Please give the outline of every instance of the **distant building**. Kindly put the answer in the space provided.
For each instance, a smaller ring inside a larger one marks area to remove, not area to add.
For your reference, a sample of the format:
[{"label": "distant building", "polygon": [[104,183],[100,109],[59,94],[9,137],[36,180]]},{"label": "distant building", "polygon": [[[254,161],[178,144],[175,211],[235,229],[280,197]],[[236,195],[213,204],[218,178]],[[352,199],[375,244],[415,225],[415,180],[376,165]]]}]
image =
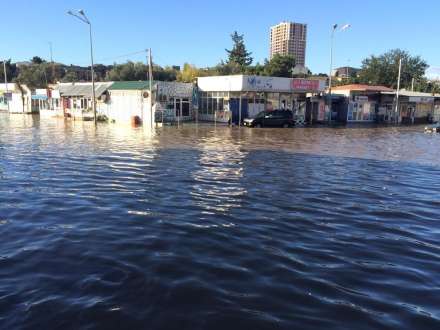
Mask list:
[{"label": "distant building", "polygon": [[272,59],[274,55],[278,54],[285,55],[293,55],[296,60],[296,65],[305,67],[307,30],[307,24],[302,24],[290,22],[283,22],[275,26],[271,27],[270,36],[270,59]]},{"label": "distant building", "polygon": [[346,67],[341,67],[333,70],[332,75],[338,79],[339,80],[347,79],[352,77],[356,77],[358,74],[360,70],[359,68],[350,67],[348,66],[344,66]]}]

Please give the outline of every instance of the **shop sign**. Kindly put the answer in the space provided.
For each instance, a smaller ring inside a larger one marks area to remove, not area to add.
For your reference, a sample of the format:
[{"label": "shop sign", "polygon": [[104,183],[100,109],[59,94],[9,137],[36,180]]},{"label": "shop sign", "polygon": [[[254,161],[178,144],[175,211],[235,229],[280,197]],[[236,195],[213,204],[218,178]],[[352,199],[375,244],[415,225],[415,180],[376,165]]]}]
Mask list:
[{"label": "shop sign", "polygon": [[360,102],[368,102],[369,98],[368,100],[368,96],[355,96],[355,101],[359,103]]},{"label": "shop sign", "polygon": [[427,97],[409,97],[409,102],[416,103],[433,103],[434,99],[435,98]]},{"label": "shop sign", "polygon": [[293,79],[291,85],[292,89],[294,90],[313,91],[318,91],[320,86],[320,82],[319,80],[311,79]]}]

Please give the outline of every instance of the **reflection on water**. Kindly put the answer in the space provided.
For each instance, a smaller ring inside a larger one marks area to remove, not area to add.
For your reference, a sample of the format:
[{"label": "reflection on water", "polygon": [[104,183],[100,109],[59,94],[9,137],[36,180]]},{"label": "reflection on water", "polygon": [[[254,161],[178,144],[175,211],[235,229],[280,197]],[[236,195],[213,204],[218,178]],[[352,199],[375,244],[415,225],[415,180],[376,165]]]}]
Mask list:
[{"label": "reflection on water", "polygon": [[440,201],[440,135],[425,135],[421,127],[381,128],[352,128],[243,129],[205,125],[185,125],[181,128],[165,127],[154,130],[111,125],[50,119],[40,121],[38,117],[0,114],[0,329],[80,328],[95,329],[127,328],[172,329],[317,329],[369,329],[373,328],[436,329],[440,327],[440,226],[438,220]]},{"label": "reflection on water", "polygon": [[195,182],[193,189],[192,196],[196,205],[204,209],[210,215],[216,212],[226,212],[233,208],[241,207],[240,197],[247,192],[241,185],[240,180],[243,176],[243,161],[247,153],[242,151],[239,145],[235,144],[224,145],[223,140],[213,135],[205,139],[199,144],[200,152],[198,168],[191,175]]}]

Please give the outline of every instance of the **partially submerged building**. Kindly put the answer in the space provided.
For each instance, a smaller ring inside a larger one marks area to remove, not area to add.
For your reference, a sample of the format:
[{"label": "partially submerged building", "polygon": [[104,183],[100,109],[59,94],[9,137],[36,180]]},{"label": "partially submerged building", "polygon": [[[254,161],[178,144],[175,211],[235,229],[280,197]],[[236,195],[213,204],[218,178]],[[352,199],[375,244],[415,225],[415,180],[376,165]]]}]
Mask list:
[{"label": "partially submerged building", "polygon": [[[92,103],[93,95],[92,83],[60,83],[57,88],[59,92],[60,102],[63,116],[78,120],[92,120],[94,116]],[[108,106],[108,89],[114,83],[110,82],[96,82],[95,87],[96,109],[98,114],[106,111]]]},{"label": "partially submerged building", "polygon": [[393,113],[398,117],[398,122],[405,124],[415,124],[426,123],[434,121],[434,117],[439,115],[437,114],[435,106],[435,95],[429,93],[425,93],[408,91],[399,91],[398,106],[396,106],[397,94],[396,90],[391,92],[382,92],[382,102],[380,112]]},{"label": "partially submerged building", "polygon": [[[338,86],[332,88],[332,112],[336,113],[334,119],[340,122],[347,123],[358,122],[367,122],[386,121],[390,120],[392,113],[390,109],[385,109],[385,111],[380,111],[381,103],[381,97],[383,92],[387,92],[391,93],[395,91],[389,87],[382,86],[359,84],[352,84],[348,85]],[[335,95],[339,97],[334,97]]]},{"label": "partially submerged building", "polygon": [[265,110],[286,109],[293,110],[298,121],[305,121],[307,93],[315,94],[323,92],[325,88],[326,81],[322,79],[298,79],[274,77],[243,75],[233,75],[231,76],[222,76],[204,77],[198,78],[199,99],[198,102],[198,120],[226,122],[231,121],[236,124],[240,123],[245,118],[253,118],[260,112]]},{"label": "partially submerged building", "polygon": [[31,96],[32,94],[30,89],[26,85],[22,85],[18,83],[10,83],[4,84],[0,84],[0,111],[5,111],[11,113],[16,113],[29,114],[33,112],[32,105]]},{"label": "partially submerged building", "polygon": [[145,125],[151,125],[152,122],[168,122],[187,121],[193,118],[192,110],[193,84],[184,83],[155,81],[152,83],[153,91],[150,91],[150,85],[149,81],[122,81],[113,83],[109,90],[109,97],[107,110],[103,112],[108,118],[111,121],[123,123],[137,122],[141,122]]}]

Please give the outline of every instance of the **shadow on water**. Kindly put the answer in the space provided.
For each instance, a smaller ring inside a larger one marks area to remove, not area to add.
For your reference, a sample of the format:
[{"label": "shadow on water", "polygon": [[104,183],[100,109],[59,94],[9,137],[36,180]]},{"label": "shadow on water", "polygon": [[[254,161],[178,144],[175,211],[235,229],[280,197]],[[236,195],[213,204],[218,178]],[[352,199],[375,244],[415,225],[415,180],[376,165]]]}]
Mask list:
[{"label": "shadow on water", "polygon": [[439,136],[421,134],[419,128],[330,129],[248,130],[204,125],[161,128],[152,133],[139,128],[105,125],[57,120],[39,121],[37,117],[0,117],[0,236],[0,329],[68,328],[112,329],[121,328],[175,329],[222,329],[229,328],[258,329],[373,328],[432,329],[440,327],[440,278],[440,227],[437,220],[440,205]]}]

